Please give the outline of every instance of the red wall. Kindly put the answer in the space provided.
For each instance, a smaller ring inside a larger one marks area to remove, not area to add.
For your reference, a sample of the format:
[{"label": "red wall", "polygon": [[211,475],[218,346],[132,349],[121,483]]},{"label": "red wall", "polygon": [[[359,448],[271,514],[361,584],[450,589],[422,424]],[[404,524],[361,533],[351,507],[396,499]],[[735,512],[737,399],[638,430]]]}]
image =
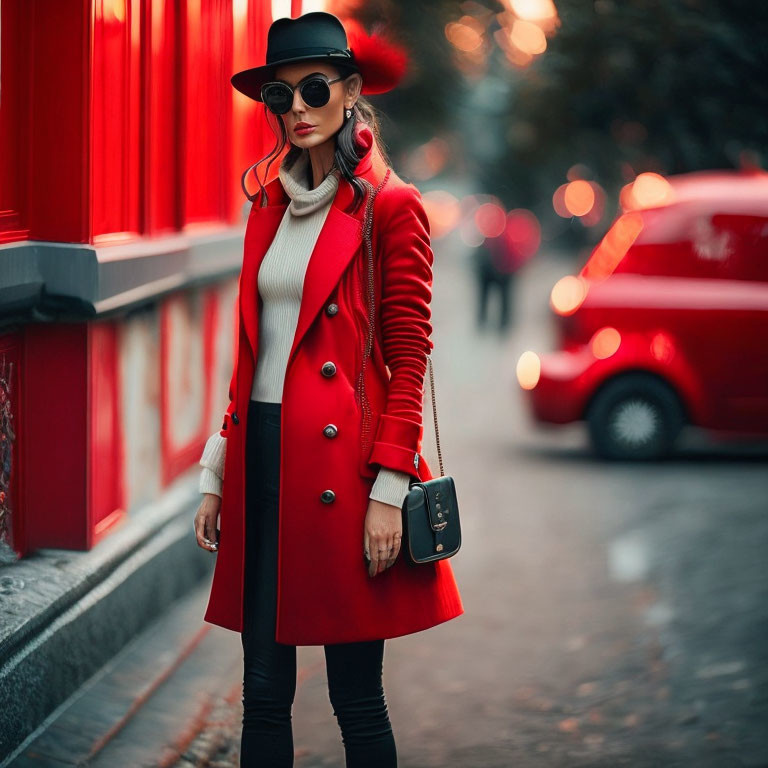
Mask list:
[{"label": "red wall", "polygon": [[237,70],[263,62],[266,32],[271,21],[270,1],[186,0],[175,4],[160,0],[3,0],[1,6],[2,103],[0,107],[0,243],[26,238],[102,244],[238,222],[243,198],[238,179],[271,137],[262,120],[259,105],[233,90],[228,78]]},{"label": "red wall", "polygon": [[[264,123],[260,105],[235,92],[228,80],[235,71],[263,62],[272,4],[267,0],[1,0],[0,5],[0,248],[16,241],[37,240],[94,245],[94,260],[109,260],[109,246],[183,234],[226,232],[242,224],[240,174],[271,147],[273,136]],[[120,334],[122,319],[118,312],[107,319],[0,325],[0,349],[17,363],[14,515],[15,547],[21,553],[42,546],[90,548],[125,516],[123,433],[121,418]],[[168,397],[164,357],[157,373],[161,398],[162,485],[166,485],[198,459],[206,434],[201,430],[184,446],[167,441]],[[210,296],[205,299],[206,361],[213,360],[213,332],[223,308]],[[164,303],[179,297],[157,298],[162,350],[168,348]],[[211,419],[212,383],[207,383],[202,424]],[[300,3],[293,2],[294,15],[300,13]]]}]

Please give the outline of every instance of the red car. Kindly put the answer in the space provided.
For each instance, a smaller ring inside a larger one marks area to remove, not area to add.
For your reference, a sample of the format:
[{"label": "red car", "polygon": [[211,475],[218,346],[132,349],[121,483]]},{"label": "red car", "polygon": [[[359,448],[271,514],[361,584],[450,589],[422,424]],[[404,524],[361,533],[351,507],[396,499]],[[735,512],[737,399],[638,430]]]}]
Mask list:
[{"label": "red car", "polygon": [[562,278],[552,289],[551,306],[556,316],[558,351],[541,355],[526,351],[518,361],[517,375],[538,421],[560,424],[585,419],[595,451],[605,458],[639,459],[656,458],[668,453],[685,422],[714,431],[745,435],[768,435],[768,173],[702,172],[652,179],[638,190],[627,187],[621,197],[624,210],[594,250],[579,275]]}]

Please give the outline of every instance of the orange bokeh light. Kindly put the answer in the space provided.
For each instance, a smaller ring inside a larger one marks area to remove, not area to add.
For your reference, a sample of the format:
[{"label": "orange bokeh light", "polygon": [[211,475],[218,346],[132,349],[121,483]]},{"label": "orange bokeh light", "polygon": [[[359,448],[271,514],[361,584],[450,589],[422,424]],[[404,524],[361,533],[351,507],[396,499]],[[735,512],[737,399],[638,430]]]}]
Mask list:
[{"label": "orange bokeh light", "polygon": [[510,42],[525,54],[536,55],[543,53],[547,49],[547,44],[545,35],[541,28],[533,22],[522,20],[516,20],[513,25],[509,35]]},{"label": "orange bokeh light", "polygon": [[642,215],[637,212],[628,212],[620,216],[606,234],[582,269],[580,274],[584,277],[593,280],[603,280],[610,276],[636,239],[643,227]]},{"label": "orange bokeh light", "polygon": [[567,275],[558,280],[553,287],[550,296],[550,300],[551,306],[556,313],[562,316],[570,315],[577,311],[582,304],[587,294],[587,282],[582,277],[570,275]]},{"label": "orange bokeh light", "polygon": [[532,351],[524,351],[517,362],[516,373],[519,384],[523,389],[530,390],[534,389],[539,382],[541,370],[541,364],[538,355]]},{"label": "orange bokeh light", "polygon": [[470,16],[464,16],[456,22],[449,22],[445,27],[445,36],[452,45],[460,51],[465,52],[470,52],[474,51],[482,45],[484,28],[481,22]]},{"label": "orange bokeh light", "polygon": [[671,203],[674,199],[674,191],[669,181],[659,174],[651,172],[646,172],[638,175],[633,182],[621,189],[620,200],[622,207],[626,210],[630,210],[661,206]]},{"label": "orange bokeh light", "polygon": [[614,328],[610,327],[604,327],[595,333],[591,340],[590,345],[592,353],[597,359],[605,359],[614,354],[619,348],[621,341],[620,333]]},{"label": "orange bokeh light", "polygon": [[661,175],[654,173],[642,173],[635,180],[633,184],[633,196],[638,203],[643,207],[662,204],[667,201],[671,194],[671,186],[667,180]]},{"label": "orange bokeh light", "polygon": [[551,19],[556,15],[556,11],[554,3],[550,0],[511,0],[510,4],[512,9],[518,18],[531,21]]},{"label": "orange bokeh light", "polygon": [[566,209],[571,216],[583,216],[589,213],[593,208],[595,201],[595,192],[591,185],[588,181],[579,179],[571,182],[566,185],[563,202]]}]

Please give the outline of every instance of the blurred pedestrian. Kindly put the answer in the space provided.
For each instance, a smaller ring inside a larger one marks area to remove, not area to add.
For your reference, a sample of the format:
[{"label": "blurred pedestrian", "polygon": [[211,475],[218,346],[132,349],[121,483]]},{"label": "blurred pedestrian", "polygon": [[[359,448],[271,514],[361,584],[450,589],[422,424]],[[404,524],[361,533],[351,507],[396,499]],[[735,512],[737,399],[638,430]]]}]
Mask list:
[{"label": "blurred pedestrian", "polygon": [[473,252],[472,256],[477,286],[477,296],[476,319],[478,328],[490,327],[488,307],[492,291],[498,296],[499,312],[496,327],[499,333],[506,331],[512,323],[515,274],[519,264],[514,250],[510,248],[503,233],[496,237],[487,237]]},{"label": "blurred pedestrian", "polygon": [[[394,768],[398,760],[382,684],[384,639],[420,631],[464,613],[459,593],[447,559],[412,567],[401,555],[402,507],[411,480],[433,477],[419,452],[424,378],[431,341],[430,307],[433,258],[426,215],[417,189],[394,174],[379,146],[376,114],[360,93],[389,91],[401,77],[406,64],[401,50],[379,35],[348,34],[335,15],[314,11],[298,18],[275,20],[268,33],[266,65],[236,73],[232,85],[268,108],[270,124],[276,123],[277,145],[262,161],[276,157],[290,141],[276,179],[259,187],[248,219],[238,301],[239,340],[225,423],[206,443],[199,487],[204,496],[194,522],[199,547],[218,554],[205,620],[241,633],[244,658],[241,766],[293,766],[292,706],[296,689],[296,645],[324,645],[330,699],[340,727],[348,768]],[[376,226],[372,230],[372,252],[367,252],[362,234],[374,198]]]}]

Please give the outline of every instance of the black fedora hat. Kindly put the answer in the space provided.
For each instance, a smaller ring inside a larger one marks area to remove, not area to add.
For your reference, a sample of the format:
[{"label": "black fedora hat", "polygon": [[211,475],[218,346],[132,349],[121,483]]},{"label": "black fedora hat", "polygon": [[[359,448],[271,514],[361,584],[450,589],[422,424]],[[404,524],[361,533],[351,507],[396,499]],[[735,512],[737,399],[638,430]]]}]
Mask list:
[{"label": "black fedora hat", "polygon": [[367,36],[355,22],[350,25],[354,34],[353,47],[349,45],[347,31],[339,18],[327,12],[318,11],[305,14],[294,19],[285,17],[275,20],[268,29],[266,59],[265,64],[235,73],[230,80],[234,88],[254,100],[261,101],[261,86],[273,79],[278,65],[311,60],[325,61],[338,66],[349,73],[358,71],[363,78],[362,93],[381,93],[395,86],[405,71],[407,57],[403,49],[379,35]]}]

